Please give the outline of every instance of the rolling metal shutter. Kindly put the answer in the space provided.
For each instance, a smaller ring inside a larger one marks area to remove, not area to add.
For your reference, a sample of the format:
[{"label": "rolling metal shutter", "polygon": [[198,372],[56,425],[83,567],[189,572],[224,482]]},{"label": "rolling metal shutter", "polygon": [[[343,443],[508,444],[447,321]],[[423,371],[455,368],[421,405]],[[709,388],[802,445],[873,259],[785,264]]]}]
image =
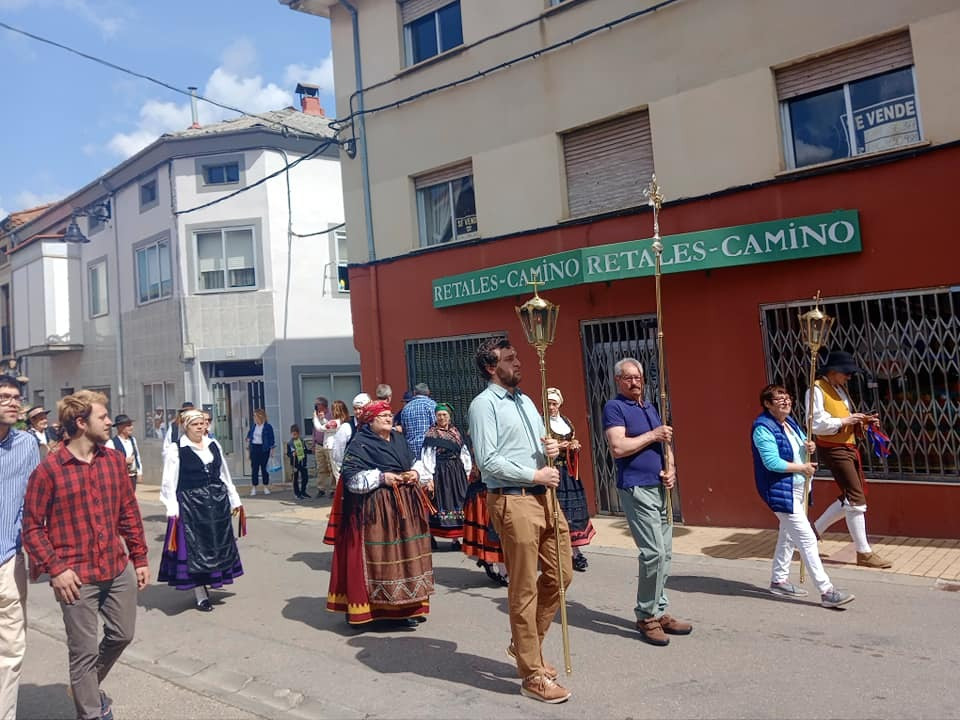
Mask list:
[{"label": "rolling metal shutter", "polygon": [[644,110],[568,133],[563,136],[563,142],[568,198],[568,210],[571,217],[589,215],[646,203],[641,191],[648,183],[654,168],[650,126],[648,111]]},{"label": "rolling metal shutter", "polygon": [[784,100],[822,90],[856,80],[913,65],[912,47],[908,30],[876,39],[815,58],[776,71],[776,83],[779,100]]},{"label": "rolling metal shutter", "polygon": [[405,25],[423,16],[436,11],[452,3],[452,0],[406,0],[401,3],[401,13],[402,23]]},{"label": "rolling metal shutter", "polygon": [[415,178],[415,187],[417,190],[442,183],[447,182],[472,175],[472,161],[468,160],[456,165],[426,173]]}]

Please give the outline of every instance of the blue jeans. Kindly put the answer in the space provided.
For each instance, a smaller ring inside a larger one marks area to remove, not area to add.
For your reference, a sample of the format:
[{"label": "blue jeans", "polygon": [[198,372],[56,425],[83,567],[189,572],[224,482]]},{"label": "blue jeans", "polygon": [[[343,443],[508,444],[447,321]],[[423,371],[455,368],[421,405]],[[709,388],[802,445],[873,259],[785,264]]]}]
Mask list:
[{"label": "blue jeans", "polygon": [[638,551],[638,582],[635,613],[638,620],[661,616],[669,605],[665,592],[665,585],[669,574],[672,555],[672,530],[666,511],[665,495],[666,491],[661,483],[655,486],[618,489],[621,505]]}]

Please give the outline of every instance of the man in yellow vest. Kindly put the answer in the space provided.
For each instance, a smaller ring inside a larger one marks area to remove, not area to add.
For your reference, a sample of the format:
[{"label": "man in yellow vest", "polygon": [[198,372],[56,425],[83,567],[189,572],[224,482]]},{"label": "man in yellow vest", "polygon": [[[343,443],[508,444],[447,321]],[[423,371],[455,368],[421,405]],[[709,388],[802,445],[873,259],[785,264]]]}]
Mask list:
[{"label": "man in yellow vest", "polygon": [[[819,456],[830,470],[841,493],[840,498],[830,505],[813,525],[818,537],[843,516],[856,548],[858,565],[875,568],[890,568],[891,563],[872,550],[867,537],[865,518],[866,510],[865,481],[856,438],[869,426],[879,422],[878,416],[855,412],[846,387],[851,375],[859,371],[852,354],[836,350],[830,353],[813,388],[813,433]],[[809,412],[810,397],[808,392],[807,407]]]}]

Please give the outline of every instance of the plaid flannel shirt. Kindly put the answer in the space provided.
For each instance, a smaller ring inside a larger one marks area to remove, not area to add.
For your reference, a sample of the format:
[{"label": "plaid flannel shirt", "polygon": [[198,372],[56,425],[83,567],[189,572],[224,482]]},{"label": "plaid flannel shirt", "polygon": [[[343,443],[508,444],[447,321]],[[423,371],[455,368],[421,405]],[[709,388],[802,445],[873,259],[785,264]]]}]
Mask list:
[{"label": "plaid flannel shirt", "polygon": [[407,403],[401,412],[401,421],[404,437],[415,460],[420,459],[426,431],[436,422],[436,402],[428,396],[422,395],[417,395]]},{"label": "plaid flannel shirt", "polygon": [[57,452],[49,454],[34,471],[29,480],[24,505],[23,528],[23,545],[30,559],[31,578],[35,580],[45,571],[53,577],[71,568],[83,584],[112,580],[122,572],[129,560],[122,539],[135,567],[147,566],[147,549],[141,515],[127,472],[124,456],[115,450],[98,446],[90,463],[79,461],[64,444]]}]

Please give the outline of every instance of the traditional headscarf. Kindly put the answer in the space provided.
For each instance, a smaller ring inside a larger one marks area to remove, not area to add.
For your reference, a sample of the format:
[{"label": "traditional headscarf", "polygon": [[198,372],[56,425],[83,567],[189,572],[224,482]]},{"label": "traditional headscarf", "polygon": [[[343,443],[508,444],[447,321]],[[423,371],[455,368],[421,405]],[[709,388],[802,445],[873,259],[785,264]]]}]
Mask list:
[{"label": "traditional headscarf", "polygon": [[362,423],[368,424],[378,415],[385,411],[390,410],[390,403],[384,400],[380,400],[371,402],[356,410],[357,419]]},{"label": "traditional headscarf", "polygon": [[442,429],[434,422],[425,434],[425,446],[436,443],[428,443],[428,439],[432,438],[436,439],[439,438],[448,440],[454,443],[458,446],[462,446],[463,442],[459,430],[453,425],[452,420],[453,409],[451,405],[445,402],[437,403],[435,411],[446,411],[451,417],[451,421],[446,429]]},{"label": "traditional headscarf", "polygon": [[547,388],[546,395],[548,401],[552,400],[557,402],[559,406],[562,405],[564,401],[561,393],[559,389],[551,387],[552,388]]},{"label": "traditional headscarf", "polygon": [[190,409],[180,412],[180,422],[183,427],[187,427],[198,420],[205,420],[205,415],[201,410],[193,409]]}]

